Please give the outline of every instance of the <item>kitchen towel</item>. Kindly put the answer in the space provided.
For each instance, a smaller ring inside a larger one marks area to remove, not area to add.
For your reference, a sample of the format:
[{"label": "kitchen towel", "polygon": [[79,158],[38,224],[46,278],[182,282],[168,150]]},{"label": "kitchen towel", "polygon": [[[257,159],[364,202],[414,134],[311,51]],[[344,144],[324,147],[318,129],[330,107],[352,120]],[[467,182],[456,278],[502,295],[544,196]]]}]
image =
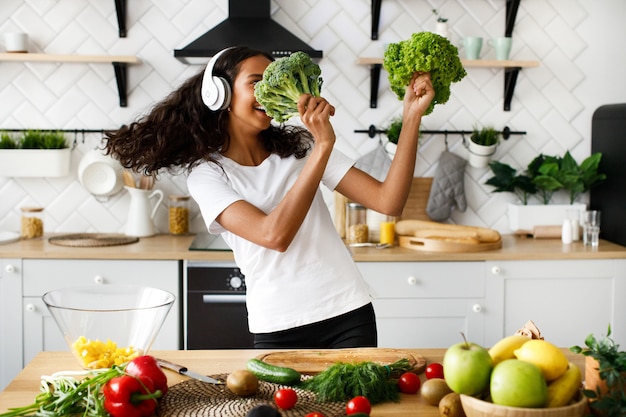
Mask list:
[{"label": "kitchen towel", "polygon": [[464,212],[467,206],[464,190],[464,180],[465,168],[467,161],[459,156],[451,152],[446,150],[441,155],[437,169],[435,173],[432,185],[426,210],[429,217],[435,221],[445,221],[451,216],[452,209],[456,207],[459,211]]}]

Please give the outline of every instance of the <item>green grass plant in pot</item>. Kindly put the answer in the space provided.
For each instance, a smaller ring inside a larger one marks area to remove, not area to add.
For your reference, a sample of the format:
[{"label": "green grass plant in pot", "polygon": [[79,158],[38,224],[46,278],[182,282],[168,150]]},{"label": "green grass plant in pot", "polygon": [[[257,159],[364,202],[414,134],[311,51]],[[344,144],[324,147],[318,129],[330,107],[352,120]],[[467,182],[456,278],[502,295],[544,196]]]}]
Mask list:
[{"label": "green grass plant in pot", "polygon": [[467,146],[469,153],[469,161],[470,165],[476,168],[483,168],[488,166],[490,158],[495,152],[499,140],[500,132],[496,131],[493,127],[484,127],[482,128],[474,128]]}]

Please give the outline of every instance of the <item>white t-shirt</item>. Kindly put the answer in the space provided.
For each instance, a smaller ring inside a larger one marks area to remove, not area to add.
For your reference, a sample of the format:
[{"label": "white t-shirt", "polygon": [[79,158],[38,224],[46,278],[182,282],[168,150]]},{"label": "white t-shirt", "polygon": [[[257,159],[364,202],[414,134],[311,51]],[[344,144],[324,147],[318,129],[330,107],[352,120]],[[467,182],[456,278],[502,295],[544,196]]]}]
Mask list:
[{"label": "white t-shirt", "polygon": [[[289,248],[284,252],[268,249],[246,240],[222,228],[215,220],[224,209],[238,200],[244,200],[266,212],[273,210],[292,186],[303,168],[306,158],[300,159],[293,157],[282,158],[273,154],[257,166],[242,166],[226,157],[218,156],[224,171],[214,163],[204,163],[194,168],[188,178],[188,188],[191,195],[198,204],[209,232],[216,234],[220,233],[233,250],[235,261],[245,276],[247,290],[246,299],[250,332],[255,333],[265,333],[283,330],[316,322],[337,316],[363,306],[371,301],[368,287],[355,264],[350,253],[337,232],[319,188],[310,209]],[[333,150],[321,182],[332,191],[354,162],[338,151]]]}]

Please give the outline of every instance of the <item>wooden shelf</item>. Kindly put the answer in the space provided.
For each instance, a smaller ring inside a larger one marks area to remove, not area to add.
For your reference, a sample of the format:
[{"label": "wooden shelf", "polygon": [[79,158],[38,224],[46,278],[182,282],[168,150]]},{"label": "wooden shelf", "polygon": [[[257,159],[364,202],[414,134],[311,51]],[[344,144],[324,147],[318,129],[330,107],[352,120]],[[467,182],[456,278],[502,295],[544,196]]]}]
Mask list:
[{"label": "wooden shelf", "polygon": [[68,63],[107,63],[112,64],[114,69],[118,90],[120,106],[125,108],[127,104],[127,66],[131,64],[137,64],[141,62],[136,56],[114,55],[83,55],[51,54],[29,53],[0,53],[0,61],[23,62],[45,62]]},{"label": "wooden shelf", "polygon": [[[505,70],[504,89],[504,110],[509,111],[519,71],[523,68],[539,67],[539,61],[501,60],[467,60],[461,59],[462,65],[466,68],[502,68]],[[358,65],[370,65],[370,108],[377,108],[377,98],[380,76],[380,72],[383,66],[383,57],[360,57],[356,60]]]},{"label": "wooden shelf", "polygon": [[[505,61],[501,60],[470,60],[460,59],[465,68],[476,67],[510,68],[517,67],[523,68],[524,67],[537,67],[540,65],[539,61],[530,61],[508,60]],[[377,57],[359,57],[356,64],[363,65],[383,64],[383,58]]]}]

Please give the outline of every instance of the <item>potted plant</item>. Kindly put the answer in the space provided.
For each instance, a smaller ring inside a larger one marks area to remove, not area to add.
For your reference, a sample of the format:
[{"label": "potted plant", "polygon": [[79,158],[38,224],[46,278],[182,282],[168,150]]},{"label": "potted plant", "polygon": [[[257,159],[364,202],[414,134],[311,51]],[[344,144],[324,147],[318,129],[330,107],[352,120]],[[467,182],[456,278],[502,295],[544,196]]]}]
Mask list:
[{"label": "potted plant", "polygon": [[433,14],[437,15],[437,20],[435,32],[436,33],[442,36],[447,38],[449,36],[448,23],[447,24],[448,19],[441,16],[438,11],[437,9],[432,9]]},{"label": "potted plant", "polygon": [[474,128],[470,137],[470,140],[467,146],[469,153],[469,161],[470,165],[476,168],[483,168],[487,166],[491,157],[495,152],[499,140],[500,132],[496,131],[493,127],[484,127],[480,129]]},{"label": "potted plant", "polygon": [[12,135],[6,132],[0,133],[0,176],[19,177],[57,177],[69,175],[71,150],[68,145],[63,132],[55,131],[25,130],[20,136]]},{"label": "potted plant", "polygon": [[626,412],[626,352],[619,350],[619,345],[610,337],[611,329],[609,324],[606,336],[597,339],[592,333],[585,340],[585,347],[576,346],[570,347],[571,351],[585,356],[585,388],[582,394],[588,398],[591,411],[594,415],[606,417],[617,417],[624,416]]},{"label": "potted plant", "polygon": [[385,130],[388,141],[383,147],[386,153],[391,157],[395,154],[400,134],[402,127],[402,116],[397,116],[392,119],[387,129]]},{"label": "potted plant", "polygon": [[[494,176],[488,179],[486,183],[495,187],[493,192],[513,192],[522,204],[509,203],[508,207],[509,227],[514,231],[532,232],[534,226],[545,225],[560,225],[566,217],[567,211],[572,210],[583,211],[587,208],[585,204],[575,202],[576,198],[581,194],[598,185],[606,178],[605,174],[598,172],[598,168],[601,157],[600,153],[593,154],[578,165],[568,151],[563,157],[540,155],[531,161],[524,173],[518,174],[516,170],[506,164],[499,162],[489,164]],[[568,192],[569,204],[551,204],[554,194],[560,191]],[[538,196],[541,204],[528,204],[533,195]]]}]

